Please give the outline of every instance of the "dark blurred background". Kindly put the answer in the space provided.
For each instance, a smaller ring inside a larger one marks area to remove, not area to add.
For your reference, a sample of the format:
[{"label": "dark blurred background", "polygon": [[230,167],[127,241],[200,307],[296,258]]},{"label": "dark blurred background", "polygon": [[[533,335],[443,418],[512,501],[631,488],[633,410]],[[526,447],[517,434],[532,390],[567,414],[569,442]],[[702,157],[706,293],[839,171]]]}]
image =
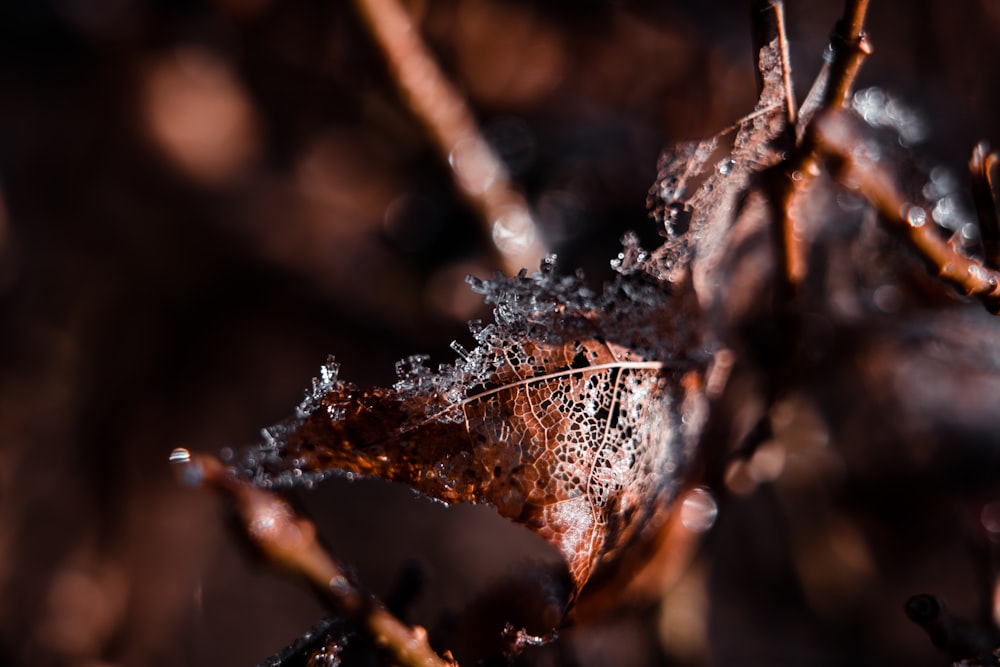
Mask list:
[{"label": "dark blurred background", "polygon": [[[299,636],[323,613],[308,591],[252,562],[231,538],[216,498],[178,485],[166,461],[175,446],[210,452],[255,442],[259,428],[289,416],[327,354],[335,354],[345,378],[363,386],[391,383],[396,359],[417,352],[448,362],[450,340],[466,338],[466,320],[487,315],[463,277],[494,272],[480,224],[456,192],[446,165],[401,101],[351,3],[326,0],[13,0],[0,6],[0,631],[0,663],[19,665],[252,665]],[[644,207],[658,153],[666,142],[712,134],[752,109],[755,93],[747,2],[416,0],[406,3],[443,68],[461,90],[536,212],[544,235],[565,270],[584,267],[595,282],[606,279],[621,234],[631,229],[656,238]],[[942,664],[946,661],[902,615],[902,601],[925,584],[915,574],[865,616],[843,623],[843,608],[802,613],[797,625],[769,624],[768,613],[729,601],[726,589],[695,584],[673,611],[620,616],[595,631],[569,630],[566,645],[528,658],[540,664],[641,665],[719,661],[753,664],[777,657],[785,664]],[[403,563],[423,561],[429,578],[413,620],[432,626],[440,611],[457,612],[493,580],[554,556],[523,531],[477,508],[443,509],[385,484],[332,482],[305,498],[334,548],[376,593],[387,595]],[[924,115],[931,132],[920,152],[960,172],[975,141],[1000,139],[1000,0],[873,1],[870,24],[875,50],[859,85],[882,85]],[[840,3],[792,0],[787,13],[800,97],[816,72]],[[960,542],[941,527],[940,546],[898,568],[937,573],[934,581],[973,611],[978,593]],[[752,495],[718,529],[768,536],[768,519],[757,530]],[[778,572],[788,563],[766,550],[750,559]],[[848,524],[839,543],[855,549],[859,527]],[[733,600],[769,596],[765,590],[733,592]],[[828,636],[818,629],[831,613],[840,620]]]}]

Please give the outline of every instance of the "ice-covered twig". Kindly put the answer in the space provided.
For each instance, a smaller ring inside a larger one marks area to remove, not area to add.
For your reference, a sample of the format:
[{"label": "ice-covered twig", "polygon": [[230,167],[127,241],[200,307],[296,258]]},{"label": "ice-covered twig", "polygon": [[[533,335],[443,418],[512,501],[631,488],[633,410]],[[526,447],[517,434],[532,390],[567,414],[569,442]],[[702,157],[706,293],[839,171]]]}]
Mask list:
[{"label": "ice-covered twig", "polygon": [[548,253],[526,201],[513,186],[503,162],[483,137],[464,99],[443,74],[406,11],[397,0],[354,0],[357,8],[386,59],[390,73],[409,108],[426,127],[440,153],[450,163],[457,186],[477,210],[491,239],[504,272],[512,276],[524,268],[534,268]]},{"label": "ice-covered twig", "polygon": [[931,220],[928,207],[907,200],[901,192],[892,173],[882,164],[874,160],[864,159],[856,148],[864,142],[846,111],[830,111],[818,116],[813,124],[813,133],[818,153],[833,159],[834,169],[839,180],[856,188],[873,206],[884,220],[905,237],[910,243],[937,271],[941,277],[963,290],[967,294],[979,298],[992,313],[1000,312],[1000,272],[987,266],[981,261],[959,251],[944,238]]},{"label": "ice-covered twig", "polygon": [[387,610],[383,604],[356,584],[320,543],[313,523],[297,514],[289,502],[275,493],[255,487],[239,479],[215,457],[204,455],[191,455],[185,450],[176,450],[170,460],[180,467],[181,476],[188,484],[205,484],[222,493],[233,505],[241,526],[252,543],[268,560],[305,579],[318,590],[335,612],[370,634],[376,644],[388,654],[393,662],[404,667],[457,667],[457,663],[441,658],[430,647],[426,630],[422,627],[406,625]]}]

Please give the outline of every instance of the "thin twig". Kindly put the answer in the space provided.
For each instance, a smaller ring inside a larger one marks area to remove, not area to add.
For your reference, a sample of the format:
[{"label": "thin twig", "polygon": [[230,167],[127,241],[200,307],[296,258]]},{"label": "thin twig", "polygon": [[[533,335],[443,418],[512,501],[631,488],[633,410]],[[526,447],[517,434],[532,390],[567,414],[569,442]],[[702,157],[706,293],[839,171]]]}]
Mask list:
[{"label": "thin twig", "polygon": [[817,117],[813,124],[813,133],[818,151],[835,159],[839,180],[854,185],[892,227],[907,238],[912,246],[935,268],[941,277],[963,290],[967,294],[981,300],[992,313],[1000,312],[1000,272],[990,268],[980,261],[961,253],[944,239],[930,219],[927,206],[913,203],[903,197],[892,174],[882,164],[857,157],[856,147],[864,141],[854,129],[847,114],[842,111],[830,111]]},{"label": "thin twig", "polygon": [[[832,61],[820,76],[825,88],[821,92],[818,108],[812,109],[808,98],[799,120],[810,125],[814,114],[841,108],[845,105],[864,59],[873,51],[864,26],[869,0],[846,0],[844,15],[835,28],[831,37]],[[808,269],[805,243],[797,228],[793,198],[809,188],[818,172],[816,150],[809,126],[796,132],[801,140],[785,171],[786,177],[778,189],[776,201],[782,245],[781,250],[785,270],[784,279],[793,290],[804,280]]]},{"label": "thin twig", "polygon": [[505,166],[481,134],[474,118],[463,97],[451,84],[438,66],[406,11],[397,0],[354,0],[357,8],[386,59],[392,77],[409,108],[426,127],[440,153],[450,163],[457,186],[477,210],[490,236],[504,271],[511,275],[525,268],[536,268],[547,252],[527,203],[512,185]]},{"label": "thin twig", "polygon": [[969,166],[972,185],[972,192],[978,217],[986,265],[995,268],[1000,267],[1000,206],[997,201],[998,193],[994,176],[1000,163],[1000,154],[990,151],[986,142],[980,142],[974,149]]},{"label": "thin twig", "polygon": [[825,94],[823,108],[830,109],[843,106],[850,94],[863,61],[872,51],[871,43],[864,27],[869,0],[846,0],[844,16],[835,28],[831,37],[831,45],[834,51],[829,84]]},{"label": "thin twig", "polygon": [[391,614],[384,605],[353,582],[318,540],[315,525],[295,512],[290,503],[275,493],[255,487],[239,479],[216,458],[208,455],[190,455],[186,450],[178,449],[170,457],[179,466],[184,480],[193,485],[205,484],[222,493],[233,505],[242,526],[252,543],[269,560],[289,571],[304,578],[317,589],[336,612],[370,634],[376,645],[385,651],[395,663],[404,667],[456,667],[456,663],[439,657],[430,646],[426,630],[418,626],[410,627]]},{"label": "thin twig", "polygon": [[775,22],[778,33],[779,46],[782,62],[783,85],[785,92],[785,101],[786,117],[789,127],[794,127],[797,119],[797,102],[795,96],[792,78],[792,72],[787,33],[787,27],[783,2],[779,0],[772,0],[772,6],[775,13]]}]

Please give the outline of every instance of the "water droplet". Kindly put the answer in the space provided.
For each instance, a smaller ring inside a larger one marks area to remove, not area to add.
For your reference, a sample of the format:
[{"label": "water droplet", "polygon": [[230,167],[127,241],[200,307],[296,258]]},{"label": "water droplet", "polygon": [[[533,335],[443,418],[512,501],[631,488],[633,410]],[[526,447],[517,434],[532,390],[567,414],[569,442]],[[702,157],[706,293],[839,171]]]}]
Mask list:
[{"label": "water droplet", "polygon": [[935,201],[943,197],[956,191],[960,185],[957,176],[947,168],[938,166],[932,169],[930,173],[930,180],[923,186],[922,193],[925,198],[930,201]]},{"label": "water droplet", "polygon": [[492,227],[492,240],[500,251],[507,254],[517,254],[533,246],[536,241],[534,229],[535,225],[528,213],[521,208],[508,210],[494,221]]},{"label": "water droplet", "polygon": [[169,460],[170,463],[189,463],[191,459],[190,451],[184,448],[176,448],[170,453]]},{"label": "water droplet", "polygon": [[683,525],[689,530],[696,533],[704,533],[713,526],[718,514],[718,506],[711,492],[704,488],[695,488],[686,494],[681,502],[680,519]]},{"label": "water droplet", "polygon": [[962,238],[966,241],[975,241],[979,239],[980,235],[979,226],[970,222],[962,225],[960,232]]},{"label": "water droplet", "polygon": [[732,172],[735,165],[735,161],[731,158],[727,158],[720,161],[716,166],[718,173],[724,176],[728,175]]},{"label": "water droplet", "polygon": [[988,280],[988,276],[986,270],[982,266],[976,265],[971,265],[968,270],[969,275],[976,281],[980,283],[986,283]]},{"label": "water droplet", "polygon": [[475,194],[481,194],[492,186],[501,168],[493,156],[489,147],[479,140],[470,139],[458,142],[453,148],[449,155],[449,163],[455,172],[461,185],[468,191]]},{"label": "water droplet", "polygon": [[338,597],[338,598],[348,596],[352,591],[352,587],[346,578],[340,575],[332,577],[328,585],[332,593]]},{"label": "water droplet", "polygon": [[958,209],[955,198],[951,195],[943,197],[936,202],[932,211],[932,217],[934,221],[943,227],[954,230],[959,228],[963,222],[958,214]]},{"label": "water droplet", "polygon": [[909,224],[914,227],[921,227],[926,221],[927,216],[925,210],[918,206],[908,206],[905,211],[904,216]]},{"label": "water droplet", "polygon": [[173,465],[178,466],[179,474],[181,481],[186,485],[194,487],[200,486],[204,480],[204,471],[200,463],[193,459],[189,451],[185,448],[176,448],[171,453],[169,457],[169,462]]},{"label": "water droplet", "polygon": [[927,124],[923,117],[898,99],[878,88],[873,87],[856,92],[852,100],[853,109],[871,126],[888,128],[896,132],[899,144],[906,146],[921,142],[927,137]]}]

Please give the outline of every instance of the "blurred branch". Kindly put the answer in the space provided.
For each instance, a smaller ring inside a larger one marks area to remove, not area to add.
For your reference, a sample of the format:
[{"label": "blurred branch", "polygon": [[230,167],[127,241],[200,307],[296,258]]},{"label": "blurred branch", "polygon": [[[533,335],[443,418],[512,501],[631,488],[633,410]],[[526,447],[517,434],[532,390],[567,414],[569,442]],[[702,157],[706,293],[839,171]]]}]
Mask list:
[{"label": "blurred branch", "polygon": [[391,74],[403,98],[411,110],[426,127],[440,153],[451,166],[456,184],[476,209],[491,239],[503,271],[512,276],[523,268],[536,268],[547,252],[527,203],[512,185],[505,166],[481,134],[474,118],[463,97],[449,82],[438,66],[406,11],[397,0],[354,0],[357,8],[386,59]]},{"label": "blurred branch", "polygon": [[208,455],[190,455],[186,450],[178,449],[171,456],[171,461],[179,465],[182,476],[187,483],[194,485],[206,484],[220,492],[232,503],[240,523],[253,545],[270,561],[293,573],[303,577],[316,588],[336,612],[370,634],[376,644],[388,654],[395,663],[404,667],[456,667],[457,663],[441,658],[430,647],[426,630],[419,626],[411,627],[403,623],[386,609],[384,605],[353,582],[318,540],[315,525],[307,519],[297,515],[289,502],[272,492],[255,487],[239,479],[216,458]]},{"label": "blurred branch", "polygon": [[[794,196],[809,188],[818,170],[814,140],[810,131],[814,114],[841,108],[846,102],[864,59],[873,52],[864,26],[869,0],[845,0],[844,14],[831,35],[829,60],[820,73],[799,115],[799,127],[796,132],[800,144],[785,171],[786,176],[780,184],[776,199],[782,244],[781,251],[785,272],[784,279],[793,289],[803,281],[808,270],[805,243],[797,227],[794,212]],[[786,61],[784,67],[787,72],[790,66]]]},{"label": "blurred branch", "polygon": [[997,200],[998,194],[995,176],[1000,158],[1000,154],[990,151],[987,142],[980,142],[974,149],[969,166],[972,184],[972,192],[977,212],[984,249],[985,264],[991,268],[1000,268],[1000,205]]},{"label": "blurred branch", "polygon": [[912,246],[935,268],[940,276],[963,290],[967,294],[979,298],[992,313],[1000,312],[1000,272],[990,268],[978,260],[963,254],[941,237],[938,230],[931,220],[926,208],[907,201],[900,192],[895,180],[886,166],[873,160],[864,160],[857,148],[865,142],[853,125],[849,116],[844,111],[832,111],[819,116],[814,123],[813,133],[818,151],[834,159],[836,163],[834,167],[839,179],[852,185],[866,197],[889,224],[907,238]]}]

